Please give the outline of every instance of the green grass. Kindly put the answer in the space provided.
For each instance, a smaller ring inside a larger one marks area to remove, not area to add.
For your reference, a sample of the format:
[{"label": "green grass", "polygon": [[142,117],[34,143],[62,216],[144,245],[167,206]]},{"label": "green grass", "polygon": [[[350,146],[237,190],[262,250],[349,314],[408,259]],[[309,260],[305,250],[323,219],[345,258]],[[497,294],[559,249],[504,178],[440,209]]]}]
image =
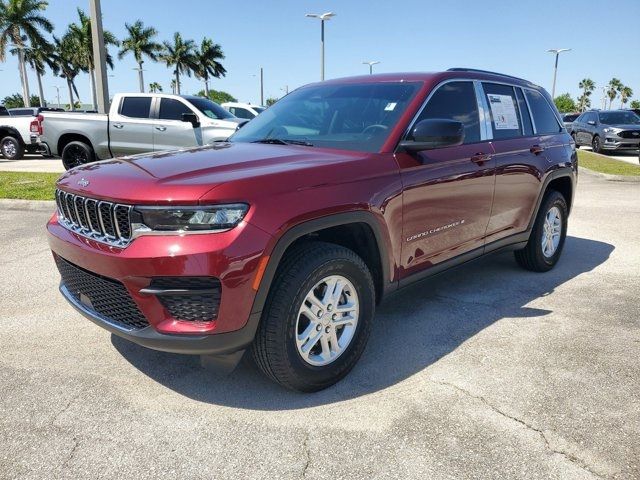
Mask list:
[{"label": "green grass", "polygon": [[602,155],[596,154],[590,151],[578,150],[578,155],[579,165],[586,168],[597,172],[614,175],[629,176],[640,176],[640,165],[635,165],[619,160],[608,158]]},{"label": "green grass", "polygon": [[9,199],[48,200],[54,200],[55,183],[61,174],[57,173],[41,173],[19,172],[0,172],[0,198]]}]

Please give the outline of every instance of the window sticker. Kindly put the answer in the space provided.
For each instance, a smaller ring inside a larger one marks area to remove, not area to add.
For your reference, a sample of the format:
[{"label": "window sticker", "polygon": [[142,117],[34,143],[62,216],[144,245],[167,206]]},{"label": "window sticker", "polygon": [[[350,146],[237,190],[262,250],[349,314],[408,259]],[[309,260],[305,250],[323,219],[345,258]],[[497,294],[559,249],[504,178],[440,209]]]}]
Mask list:
[{"label": "window sticker", "polygon": [[519,124],[514,101],[511,95],[487,94],[492,114],[495,130],[519,130]]},{"label": "window sticker", "polygon": [[384,110],[387,111],[393,111],[396,107],[397,103],[395,102],[391,102],[387,104]]}]

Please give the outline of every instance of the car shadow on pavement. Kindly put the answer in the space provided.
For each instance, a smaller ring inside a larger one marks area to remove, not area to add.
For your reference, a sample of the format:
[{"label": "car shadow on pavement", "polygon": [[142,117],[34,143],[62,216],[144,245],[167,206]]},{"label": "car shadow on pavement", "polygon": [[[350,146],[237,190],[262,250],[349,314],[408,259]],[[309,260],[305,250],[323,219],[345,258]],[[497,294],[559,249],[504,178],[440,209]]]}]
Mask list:
[{"label": "car shadow on pavement", "polygon": [[198,401],[239,408],[262,410],[277,410],[296,409],[342,401],[379,391],[406,379],[428,367],[485,328],[502,319],[541,317],[553,312],[526,306],[531,302],[550,293],[570,280],[597,267],[609,258],[614,246],[603,242],[567,236],[563,256],[554,270],[546,273],[527,272],[517,266],[510,252],[493,255],[413,285],[392,296],[378,308],[369,342],[365,352],[353,371],[335,386],[315,394],[301,394],[289,391],[266,379],[248,359],[249,354],[229,376],[219,376],[201,367],[198,357],[165,353],[146,349],[112,334],[112,344],[127,361],[154,380],[179,393]]}]

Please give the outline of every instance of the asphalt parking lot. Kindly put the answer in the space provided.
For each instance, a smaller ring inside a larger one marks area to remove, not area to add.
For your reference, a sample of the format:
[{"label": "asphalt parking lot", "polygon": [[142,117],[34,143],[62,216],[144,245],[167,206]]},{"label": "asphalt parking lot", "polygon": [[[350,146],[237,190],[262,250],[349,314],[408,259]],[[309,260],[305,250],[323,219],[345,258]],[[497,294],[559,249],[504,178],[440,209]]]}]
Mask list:
[{"label": "asphalt parking lot", "polygon": [[197,359],[149,351],[114,337],[77,314],[57,293],[58,276],[45,240],[44,227],[50,208],[24,209],[4,203],[0,209],[0,272],[0,479],[192,478],[452,478],[537,479],[640,478],[640,246],[640,183],[617,183],[582,174],[563,258],[554,271],[542,275],[519,270],[509,254],[499,254],[405,290],[380,307],[369,345],[357,368],[341,383],[319,394],[306,395],[286,391],[264,379],[250,363],[244,363],[229,377],[218,377],[200,367]]}]

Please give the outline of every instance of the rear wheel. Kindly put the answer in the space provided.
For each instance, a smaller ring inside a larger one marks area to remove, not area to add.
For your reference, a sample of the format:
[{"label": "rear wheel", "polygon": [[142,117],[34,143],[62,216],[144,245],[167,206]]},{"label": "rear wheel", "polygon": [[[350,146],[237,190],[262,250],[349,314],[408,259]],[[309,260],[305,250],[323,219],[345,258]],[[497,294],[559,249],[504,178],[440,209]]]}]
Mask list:
[{"label": "rear wheel", "polygon": [[330,243],[315,242],[298,245],[285,257],[272,286],[271,290],[252,349],[255,362],[266,375],[287,388],[307,392],[321,390],[339,381],[353,368],[364,350],[369,334],[375,307],[375,295],[372,277],[363,260],[351,250]]},{"label": "rear wheel", "polygon": [[94,162],[96,159],[95,153],[92,147],[81,141],[74,141],[67,144],[64,148],[61,155],[63,164],[66,170],[88,163]]},{"label": "rear wheel", "polygon": [[5,136],[0,142],[0,150],[4,158],[11,160],[19,160],[24,157],[25,149],[21,142],[16,138],[12,136]]},{"label": "rear wheel", "polygon": [[562,252],[566,236],[568,209],[564,196],[555,190],[547,192],[539,211],[526,247],[515,252],[515,258],[519,265],[528,270],[539,272],[544,272],[552,269],[558,261]]}]

